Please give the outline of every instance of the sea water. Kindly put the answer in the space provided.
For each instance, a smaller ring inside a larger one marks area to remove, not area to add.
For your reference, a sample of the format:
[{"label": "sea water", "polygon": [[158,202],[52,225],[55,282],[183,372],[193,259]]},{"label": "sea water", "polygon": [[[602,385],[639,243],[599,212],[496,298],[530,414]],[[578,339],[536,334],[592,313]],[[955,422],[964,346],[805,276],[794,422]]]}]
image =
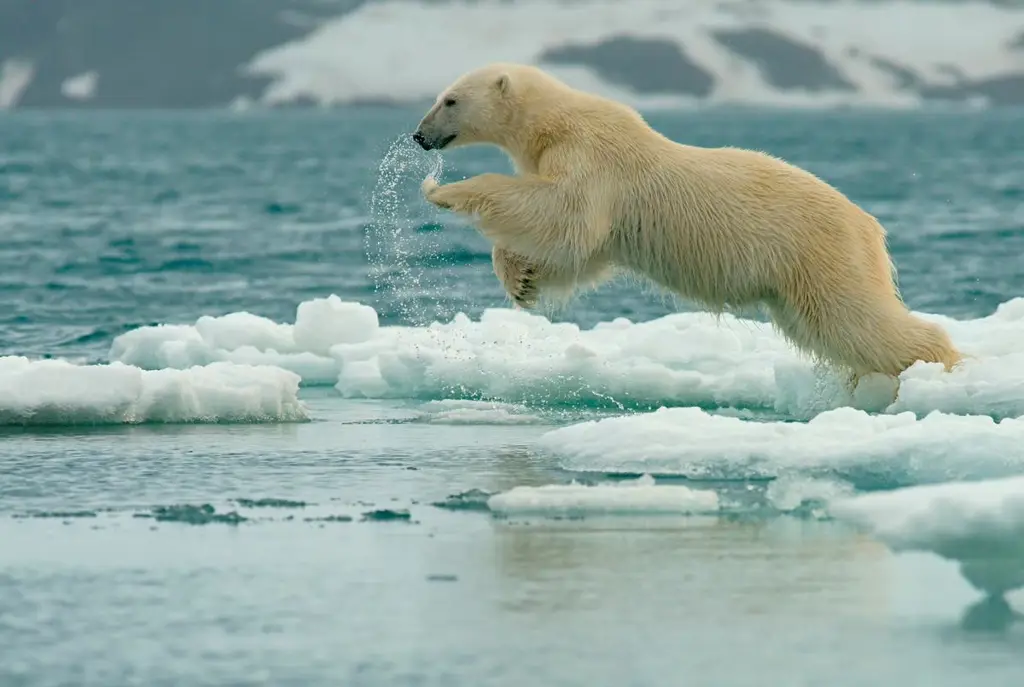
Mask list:
[{"label": "sea water", "polygon": [[491,271],[489,246],[467,223],[426,205],[417,189],[427,173],[448,181],[509,166],[492,150],[423,154],[406,139],[419,111],[352,109],[327,112],[13,114],[0,118],[0,580],[0,685],[233,685],[1017,685],[1024,679],[1021,596],[1024,448],[1024,245],[1024,117],[1019,113],[661,112],[649,120],[676,141],[759,148],[806,167],[833,183],[885,223],[907,305],[942,324],[973,358],[953,376],[920,364],[904,374],[895,404],[881,392],[850,398],[828,373],[813,368],[759,319],[708,317],[635,280],[608,285],[563,309],[530,313],[513,310]]}]

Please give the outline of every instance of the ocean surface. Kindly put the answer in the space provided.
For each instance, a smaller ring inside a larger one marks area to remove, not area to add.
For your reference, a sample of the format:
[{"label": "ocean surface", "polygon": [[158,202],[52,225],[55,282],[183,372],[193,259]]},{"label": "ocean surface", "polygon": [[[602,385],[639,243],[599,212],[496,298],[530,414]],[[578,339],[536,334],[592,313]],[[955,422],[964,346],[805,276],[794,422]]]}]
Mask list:
[{"label": "ocean surface", "polygon": [[[613,283],[559,310],[514,312],[493,275],[488,244],[470,227],[426,205],[417,190],[426,173],[446,180],[509,166],[494,150],[425,154],[406,140],[420,111],[356,108],[322,112],[11,114],[0,116],[0,561],[0,686],[9,687],[424,685],[1018,685],[1024,683],[1024,596],[1023,486],[984,497],[934,496],[929,487],[998,483],[1024,474],[1024,300],[1024,190],[1024,114],[1017,112],[771,112],[732,110],[651,113],[650,123],[679,142],[759,148],[811,169],[883,221],[908,306],[942,322],[973,359],[954,376],[920,366],[905,373],[896,401],[858,409],[756,318],[715,320],[636,280]],[[877,495],[914,508],[872,506]]]}]

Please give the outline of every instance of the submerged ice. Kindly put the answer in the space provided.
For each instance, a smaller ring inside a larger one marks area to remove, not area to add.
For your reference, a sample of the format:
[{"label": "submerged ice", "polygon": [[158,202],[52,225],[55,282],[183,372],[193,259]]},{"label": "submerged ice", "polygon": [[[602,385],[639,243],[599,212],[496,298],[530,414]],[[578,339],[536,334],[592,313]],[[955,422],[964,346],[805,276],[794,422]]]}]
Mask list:
[{"label": "submerged ice", "polygon": [[715,513],[719,507],[719,499],[715,491],[694,489],[681,485],[658,485],[650,475],[645,475],[637,480],[617,483],[589,485],[576,483],[517,487],[489,498],[488,506],[493,513],[509,516],[579,516],[608,514],[627,515],[689,515]]}]

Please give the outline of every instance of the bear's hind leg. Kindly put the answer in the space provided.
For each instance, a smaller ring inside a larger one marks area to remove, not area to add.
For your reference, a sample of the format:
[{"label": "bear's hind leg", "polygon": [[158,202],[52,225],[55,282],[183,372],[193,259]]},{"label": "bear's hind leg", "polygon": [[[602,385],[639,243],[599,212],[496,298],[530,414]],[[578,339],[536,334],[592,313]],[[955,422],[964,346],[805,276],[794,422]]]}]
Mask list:
[{"label": "bear's hind leg", "polygon": [[768,305],[774,323],[793,344],[818,359],[849,370],[854,386],[861,377],[876,373],[897,377],[906,369],[918,361],[942,363],[947,372],[960,362],[961,356],[942,327],[916,317],[895,296],[890,303],[852,305],[832,299],[803,304],[774,302]]}]

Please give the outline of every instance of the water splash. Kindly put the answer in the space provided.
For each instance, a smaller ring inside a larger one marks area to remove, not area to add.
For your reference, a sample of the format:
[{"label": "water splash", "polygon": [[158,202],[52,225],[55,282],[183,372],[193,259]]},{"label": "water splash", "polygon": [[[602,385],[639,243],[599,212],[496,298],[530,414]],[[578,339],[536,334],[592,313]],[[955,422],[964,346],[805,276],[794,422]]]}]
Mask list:
[{"label": "water splash", "polygon": [[371,220],[366,236],[367,256],[371,266],[370,274],[376,292],[387,299],[409,324],[426,326],[423,309],[416,307],[416,300],[434,291],[443,291],[444,284],[428,284],[427,277],[444,280],[444,271],[413,264],[416,257],[439,252],[437,237],[421,230],[431,223],[429,214],[432,209],[420,196],[419,186],[427,175],[440,179],[443,169],[443,159],[437,151],[423,152],[405,133],[394,140],[380,163],[376,184],[371,199]]}]

